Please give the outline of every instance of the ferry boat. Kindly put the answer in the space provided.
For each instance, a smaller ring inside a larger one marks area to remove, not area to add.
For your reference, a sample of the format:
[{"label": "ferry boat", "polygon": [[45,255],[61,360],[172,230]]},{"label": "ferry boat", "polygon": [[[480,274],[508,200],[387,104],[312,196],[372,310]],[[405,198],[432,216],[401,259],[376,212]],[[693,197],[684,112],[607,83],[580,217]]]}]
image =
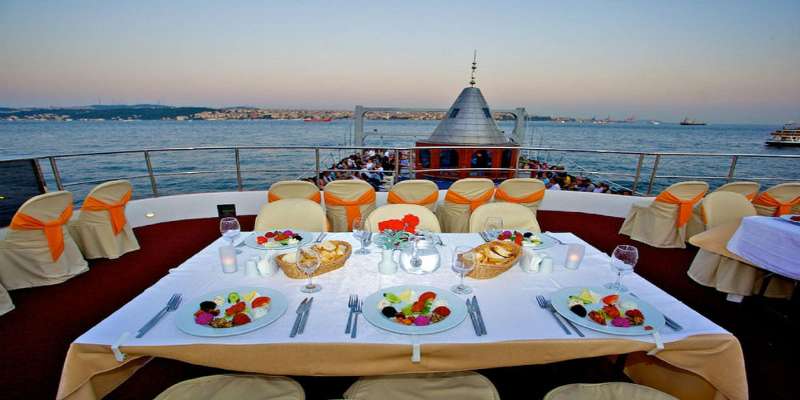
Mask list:
[{"label": "ferry boat", "polygon": [[686,118],[684,118],[680,123],[680,125],[687,126],[699,126],[706,125],[706,123],[692,119]]},{"label": "ferry boat", "polygon": [[800,124],[790,123],[783,126],[782,128],[775,131],[771,134],[771,138],[764,143],[768,146],[774,146],[778,147],[787,146],[800,146]]}]

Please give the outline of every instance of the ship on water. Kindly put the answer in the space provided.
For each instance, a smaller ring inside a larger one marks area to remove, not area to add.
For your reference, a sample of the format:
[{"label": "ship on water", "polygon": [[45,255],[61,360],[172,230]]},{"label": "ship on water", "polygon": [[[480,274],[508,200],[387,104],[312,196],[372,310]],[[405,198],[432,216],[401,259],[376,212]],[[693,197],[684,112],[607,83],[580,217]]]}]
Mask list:
[{"label": "ship on water", "polygon": [[687,126],[699,126],[706,125],[706,123],[692,119],[691,119],[687,117],[683,119],[680,123],[680,125]]},{"label": "ship on water", "polygon": [[771,138],[764,143],[768,146],[774,146],[778,147],[789,146],[800,146],[800,124],[794,123],[790,123],[783,126],[782,128],[775,131],[771,134]]}]

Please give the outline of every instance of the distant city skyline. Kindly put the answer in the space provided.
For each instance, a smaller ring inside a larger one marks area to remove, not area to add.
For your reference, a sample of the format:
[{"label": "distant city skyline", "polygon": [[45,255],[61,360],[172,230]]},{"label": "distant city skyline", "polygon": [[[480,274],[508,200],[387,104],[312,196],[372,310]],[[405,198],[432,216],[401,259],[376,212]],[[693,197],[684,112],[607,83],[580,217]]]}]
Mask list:
[{"label": "distant city skyline", "polygon": [[675,121],[688,117],[709,122],[779,123],[800,118],[800,1],[590,1],[404,2],[400,3],[300,1],[288,2],[107,1],[59,1],[46,3],[5,0],[0,5],[0,106],[74,106],[101,103],[156,103],[183,106],[291,108],[352,110],[353,105],[447,107],[468,82],[473,49],[478,51],[477,83],[493,109],[525,107],[531,115],[624,118],[629,116]]}]

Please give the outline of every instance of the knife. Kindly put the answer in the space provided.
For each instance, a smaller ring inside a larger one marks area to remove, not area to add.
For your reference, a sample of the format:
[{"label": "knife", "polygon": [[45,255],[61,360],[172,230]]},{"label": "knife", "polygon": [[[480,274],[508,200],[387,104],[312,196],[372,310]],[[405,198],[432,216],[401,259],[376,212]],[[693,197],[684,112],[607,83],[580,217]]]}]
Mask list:
[{"label": "knife", "polygon": [[466,301],[467,310],[468,312],[473,325],[473,327],[477,336],[481,336],[481,332],[475,317],[469,298]]},{"label": "knife", "polygon": [[297,316],[293,325],[292,329],[290,333],[290,337],[295,337],[298,331],[303,309],[308,300],[308,298],[304,298],[304,300],[299,304],[297,309],[296,312]]},{"label": "knife", "polygon": [[478,305],[477,297],[473,295],[472,302],[473,307],[476,314],[476,315],[482,335],[486,335],[487,333],[485,325],[480,308],[479,303]]},{"label": "knife", "polygon": [[313,303],[314,298],[312,296],[309,301],[306,303],[304,311],[302,315],[301,314],[301,319],[300,326],[297,333],[299,334],[303,334],[306,323],[307,322],[309,313]]},{"label": "knife", "polygon": [[[670,328],[675,331],[679,331],[683,329],[683,327],[675,321],[670,318],[665,314],[662,313],[663,316],[665,320],[665,324]],[[629,292],[630,295],[635,298],[640,299],[637,295],[632,292]]]}]

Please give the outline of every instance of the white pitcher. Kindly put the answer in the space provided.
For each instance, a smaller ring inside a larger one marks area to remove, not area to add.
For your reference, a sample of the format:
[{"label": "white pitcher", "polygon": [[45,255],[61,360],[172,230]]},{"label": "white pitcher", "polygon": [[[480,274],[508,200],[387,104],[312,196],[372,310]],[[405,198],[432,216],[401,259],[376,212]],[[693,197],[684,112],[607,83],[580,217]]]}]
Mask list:
[{"label": "white pitcher", "polygon": [[381,256],[381,260],[378,268],[380,273],[386,275],[391,275],[396,273],[398,269],[398,261],[394,258],[395,253],[395,249],[382,249]]}]

